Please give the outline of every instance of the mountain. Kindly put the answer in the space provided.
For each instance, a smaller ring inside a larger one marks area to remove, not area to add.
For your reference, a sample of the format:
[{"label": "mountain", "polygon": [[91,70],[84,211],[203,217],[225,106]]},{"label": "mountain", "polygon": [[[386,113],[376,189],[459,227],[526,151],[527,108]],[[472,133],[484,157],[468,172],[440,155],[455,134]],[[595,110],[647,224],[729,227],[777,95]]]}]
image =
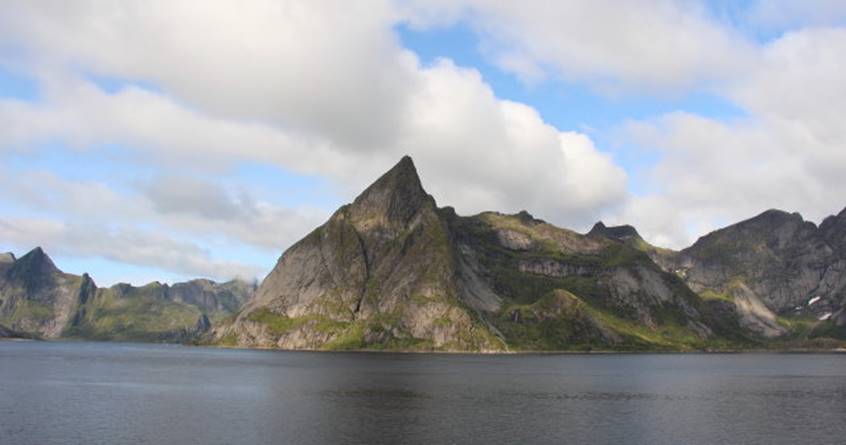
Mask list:
[{"label": "mountain", "polygon": [[411,158],[405,157],[348,204],[338,209],[326,222],[286,250],[259,287],[235,280],[223,284],[201,279],[170,285],[155,282],[139,287],[123,284],[100,289],[89,275],[64,274],[40,247],[19,258],[10,253],[0,255],[0,337],[71,338],[112,340],[198,342],[229,346],[329,350],[351,349],[429,351],[653,350],[826,349],[846,346],[846,210],[825,219],[819,226],[794,213],[772,210],[705,235],[689,247],[676,252],[649,244],[632,225],[608,226],[599,221],[586,235],[554,226],[523,211],[513,214],[490,212],[461,217],[450,207],[438,207],[433,197],[426,192]]},{"label": "mountain", "polygon": [[603,238],[616,241],[627,245],[632,248],[645,253],[657,264],[661,266],[665,270],[669,269],[676,252],[669,249],[658,247],[651,244],[644,240],[636,229],[632,225],[606,226],[602,221],[598,221],[587,234],[588,237]]},{"label": "mountain", "polygon": [[846,316],[843,309],[846,302],[846,210],[837,215],[826,218],[820,226],[804,220],[800,214],[774,210],[769,210],[755,217],[710,233],[674,256],[670,266],[686,283],[690,288],[704,297],[734,302],[741,317],[741,325],[768,338],[789,335],[846,337]]},{"label": "mountain", "polygon": [[451,207],[438,208],[433,198],[424,190],[412,160],[406,156],[353,201],[337,210],[328,221],[284,252],[274,268],[233,323],[215,328],[216,342],[226,345],[304,349],[389,349],[467,351],[624,349],[693,349],[748,342],[735,318],[724,317],[725,304],[701,299],[674,274],[661,269],[648,254],[623,242],[601,236],[585,236],[541,221],[524,212],[512,215],[489,212],[469,217],[458,216]]},{"label": "mountain", "polygon": [[212,326],[238,310],[254,293],[254,286],[236,280],[219,284],[208,280],[197,280],[171,285],[152,283],[142,287],[120,284],[107,288],[99,288],[87,273],[80,276],[62,272],[41,248],[36,248],[19,259],[11,254],[0,255],[0,327],[19,336],[32,336],[46,339],[65,337],[107,340],[164,341],[191,341],[201,338]]},{"label": "mountain", "polygon": [[81,300],[85,298],[85,285],[83,277],[62,273],[39,246],[19,259],[7,255],[0,280],[0,323],[11,329],[50,338],[58,337],[71,320],[78,309]]}]

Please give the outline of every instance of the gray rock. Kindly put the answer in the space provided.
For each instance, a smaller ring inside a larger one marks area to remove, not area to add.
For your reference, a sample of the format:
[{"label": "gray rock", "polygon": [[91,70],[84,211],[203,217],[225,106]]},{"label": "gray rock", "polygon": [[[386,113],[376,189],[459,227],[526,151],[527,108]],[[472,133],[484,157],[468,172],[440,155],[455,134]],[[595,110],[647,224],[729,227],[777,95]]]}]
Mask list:
[{"label": "gray rock", "polygon": [[[426,348],[445,350],[497,350],[513,348],[567,348],[582,345],[613,347],[629,340],[631,334],[606,325],[607,319],[593,315],[606,311],[659,332],[667,323],[680,323],[680,328],[701,339],[724,334],[700,308],[702,302],[674,276],[665,272],[644,253],[628,245],[596,236],[586,236],[542,222],[524,211],[514,215],[486,213],[470,217],[457,216],[452,208],[437,209],[434,199],[424,191],[411,159],[407,156],[348,205],[341,207],[328,221],[286,251],[233,324],[215,328],[215,337],[223,344],[301,349]],[[544,339],[526,338],[522,331],[536,329],[511,318],[511,307],[530,304],[535,322],[554,325]],[[584,290],[578,297],[569,290]]]},{"label": "gray rock", "polygon": [[188,341],[210,330],[213,317],[219,319],[237,311],[254,293],[254,286],[238,281],[217,284],[208,280],[197,280],[170,286],[156,282],[140,287],[118,284],[109,288],[99,288],[87,273],[81,276],[63,273],[40,247],[17,259],[10,255],[4,258],[13,260],[0,263],[0,323],[18,334],[47,338],[57,338],[65,336],[110,340]]}]

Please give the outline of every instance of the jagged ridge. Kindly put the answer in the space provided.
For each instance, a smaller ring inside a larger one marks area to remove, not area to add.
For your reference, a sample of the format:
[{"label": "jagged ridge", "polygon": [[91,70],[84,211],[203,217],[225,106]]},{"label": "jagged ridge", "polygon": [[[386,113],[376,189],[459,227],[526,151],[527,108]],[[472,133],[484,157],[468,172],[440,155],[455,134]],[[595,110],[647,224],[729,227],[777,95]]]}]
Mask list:
[{"label": "jagged ridge", "polygon": [[196,280],[171,286],[154,283],[142,287],[120,284],[107,288],[99,288],[87,273],[81,276],[63,273],[41,248],[37,247],[19,259],[10,254],[0,256],[0,323],[6,331],[21,336],[44,338],[75,337],[106,340],[187,341],[198,339],[211,329],[212,322],[219,322],[242,306],[252,295],[254,287],[236,280],[220,284],[205,280]]},{"label": "jagged ridge", "polygon": [[424,191],[412,160],[406,157],[317,229],[285,252],[258,290],[256,298],[245,307],[233,324],[215,330],[219,343],[230,345],[314,349],[516,350],[535,349],[685,349],[744,340],[737,325],[719,319],[715,312],[675,276],[660,269],[644,251],[598,235],[586,236],[552,226],[524,212],[514,215],[486,213],[470,217],[457,216],[451,208],[438,209],[433,198]]}]

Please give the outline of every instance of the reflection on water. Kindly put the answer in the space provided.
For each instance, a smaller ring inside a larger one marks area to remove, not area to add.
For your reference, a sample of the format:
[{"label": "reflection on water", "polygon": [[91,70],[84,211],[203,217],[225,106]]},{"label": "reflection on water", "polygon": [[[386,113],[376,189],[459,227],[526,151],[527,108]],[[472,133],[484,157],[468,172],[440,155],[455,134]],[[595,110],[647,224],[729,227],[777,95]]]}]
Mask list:
[{"label": "reflection on water", "polygon": [[139,443],[221,444],[242,443],[642,443],[841,443],[846,434],[846,356],[830,354],[626,355],[545,355],[503,356],[319,353],[229,350],[155,345],[80,343],[0,342],[0,444]]}]

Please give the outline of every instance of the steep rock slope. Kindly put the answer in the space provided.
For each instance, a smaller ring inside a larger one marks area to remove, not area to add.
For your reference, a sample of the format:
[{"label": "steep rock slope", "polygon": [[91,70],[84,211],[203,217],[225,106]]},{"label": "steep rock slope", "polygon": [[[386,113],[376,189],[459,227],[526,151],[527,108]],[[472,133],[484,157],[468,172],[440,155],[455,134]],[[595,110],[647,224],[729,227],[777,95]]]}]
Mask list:
[{"label": "steep rock slope", "polygon": [[320,348],[340,349],[373,346],[388,348],[440,348],[462,350],[481,350],[502,349],[502,343],[461,300],[454,282],[454,265],[448,230],[435,205],[434,199],[423,190],[411,159],[406,157],[368,188],[350,204],[337,210],[327,222],[287,250],[233,325],[222,330],[218,335],[224,343],[254,346],[315,349]]},{"label": "steep rock slope", "polygon": [[[679,278],[662,270],[647,254],[622,242],[601,237],[583,235],[551,225],[524,212],[513,216],[490,212],[470,217],[454,217],[452,224],[456,238],[456,248],[462,258],[458,272],[463,282],[477,285],[463,287],[468,295],[474,295],[477,288],[486,289],[498,298],[499,305],[481,307],[505,335],[506,341],[515,349],[576,349],[597,348],[630,349],[674,349],[703,348],[747,341],[730,317],[723,317],[724,308],[708,304],[688,289]],[[567,314],[552,316],[538,311],[538,306],[548,305],[549,301],[574,302],[581,311],[575,318]],[[534,314],[541,327],[524,317],[526,309]],[[593,326],[589,329],[578,329],[587,318]]]},{"label": "steep rock slope", "polygon": [[617,241],[627,245],[632,248],[645,253],[657,264],[665,270],[672,268],[677,252],[670,249],[655,246],[644,240],[636,229],[632,225],[606,226],[602,221],[598,221],[587,234],[588,237],[600,238],[604,238]]},{"label": "steep rock slope", "polygon": [[695,244],[677,254],[669,266],[681,276],[692,289],[707,298],[721,299],[734,302],[740,312],[742,324],[749,329],[769,337],[790,334],[830,335],[843,338],[843,332],[838,330],[846,321],[843,312],[846,282],[846,211],[826,219],[819,227],[805,220],[797,213],[769,210],[753,218],[713,232],[699,239]]},{"label": "steep rock slope", "polygon": [[233,324],[219,328],[215,334],[221,344],[252,346],[313,349],[368,348],[459,350],[548,349],[680,349],[702,347],[723,342],[744,341],[738,327],[688,289],[679,278],[662,270],[643,252],[621,242],[600,237],[586,236],[547,224],[524,212],[514,215],[487,213],[461,218],[450,208],[437,208],[433,198],[424,191],[411,158],[405,157],[352,202],[336,211],[326,223],[287,250]]},{"label": "steep rock slope", "polygon": [[87,296],[85,286],[82,277],[61,272],[41,248],[36,248],[19,259],[9,256],[0,270],[0,323],[15,331],[25,332],[48,338],[58,337],[75,315],[80,305]]}]

